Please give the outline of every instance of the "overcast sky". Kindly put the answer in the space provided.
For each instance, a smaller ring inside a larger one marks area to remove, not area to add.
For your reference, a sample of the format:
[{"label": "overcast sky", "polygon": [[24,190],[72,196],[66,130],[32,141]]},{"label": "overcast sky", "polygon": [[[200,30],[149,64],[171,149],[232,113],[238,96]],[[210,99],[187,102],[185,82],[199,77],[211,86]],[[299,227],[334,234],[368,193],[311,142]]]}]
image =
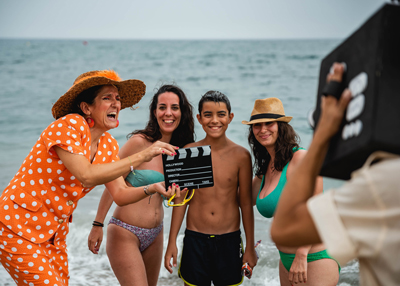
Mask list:
[{"label": "overcast sky", "polygon": [[294,38],[345,38],[355,30],[381,6],[391,1],[378,0],[190,0],[68,0],[0,0],[0,38],[30,38],[85,39],[271,39]]}]

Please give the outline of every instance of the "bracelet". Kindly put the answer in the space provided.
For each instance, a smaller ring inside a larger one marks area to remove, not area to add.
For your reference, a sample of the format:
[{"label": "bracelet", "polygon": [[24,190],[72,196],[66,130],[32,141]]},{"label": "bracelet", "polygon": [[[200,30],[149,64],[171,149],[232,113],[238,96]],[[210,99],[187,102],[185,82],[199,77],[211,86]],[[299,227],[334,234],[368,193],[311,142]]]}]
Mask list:
[{"label": "bracelet", "polygon": [[147,196],[151,196],[149,198],[149,200],[148,204],[150,204],[150,200],[151,200],[153,194],[148,192],[149,186],[150,185],[147,185],[142,188],[144,188],[144,192]]},{"label": "bracelet", "polygon": [[95,226],[104,227],[104,224],[96,221],[93,221],[92,225]]},{"label": "bracelet", "polygon": [[149,196],[152,196],[153,194],[148,192],[149,186],[150,185],[147,185],[143,187],[144,189],[144,193]]},{"label": "bracelet", "polygon": [[134,173],[134,169],[130,158],[128,155],[128,159],[130,163],[130,169],[132,173]]}]

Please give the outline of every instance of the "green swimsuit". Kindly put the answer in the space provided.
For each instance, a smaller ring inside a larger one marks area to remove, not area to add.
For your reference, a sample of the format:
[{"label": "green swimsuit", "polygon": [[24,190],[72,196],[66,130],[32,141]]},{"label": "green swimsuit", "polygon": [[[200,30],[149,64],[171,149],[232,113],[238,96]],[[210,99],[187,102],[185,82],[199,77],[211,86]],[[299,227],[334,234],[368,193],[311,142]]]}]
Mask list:
[{"label": "green swimsuit", "polygon": [[256,204],[257,208],[261,215],[268,218],[272,218],[275,212],[276,207],[278,203],[280,196],[286,183],[286,176],[287,168],[290,162],[285,165],[285,166],[282,171],[277,187],[269,194],[264,198],[260,200],[260,193],[264,186],[265,182],[265,174],[262,178],[262,181],[259,192],[257,196]]},{"label": "green swimsuit", "polygon": [[[129,173],[125,180],[131,184],[132,186],[137,187],[148,185],[155,183],[162,182],[165,180],[163,174],[157,171],[144,169],[145,170],[133,170],[135,171]],[[169,198],[167,198],[162,195],[161,196],[163,199],[164,206],[168,208],[169,206],[164,202]]]},{"label": "green swimsuit", "polygon": [[160,172],[152,170],[134,170],[134,173],[130,172],[128,176],[127,176],[125,180],[131,184],[132,186],[137,187],[143,186],[155,183],[164,181],[164,176]]},{"label": "green swimsuit", "polygon": [[[290,162],[290,160],[284,167],[281,174],[278,184],[274,190],[264,198],[260,200],[260,193],[264,186],[265,182],[265,174],[262,178],[262,182],[257,197],[256,204],[257,208],[261,215],[268,218],[272,218],[275,212],[275,210],[282,192],[287,180],[286,175],[288,166]],[[305,150],[304,148],[296,147],[292,149],[294,153],[299,150]]]},{"label": "green swimsuit", "polygon": [[[256,205],[258,210],[262,216],[269,218],[273,217],[280,197],[286,183],[287,179],[286,175],[288,166],[290,162],[288,162],[283,169],[277,186],[272,192],[262,199],[260,197],[260,193],[264,186],[265,182],[265,174],[262,178],[262,182],[257,196]],[[316,260],[328,258],[329,259],[334,259],[325,251],[327,250],[323,250],[315,253],[309,253],[307,257],[307,262],[317,261]],[[289,272],[295,256],[295,254],[290,254],[279,251],[282,263]],[[296,152],[298,150],[305,150],[302,148],[294,148],[292,152]],[[339,272],[341,268],[338,262]]]}]

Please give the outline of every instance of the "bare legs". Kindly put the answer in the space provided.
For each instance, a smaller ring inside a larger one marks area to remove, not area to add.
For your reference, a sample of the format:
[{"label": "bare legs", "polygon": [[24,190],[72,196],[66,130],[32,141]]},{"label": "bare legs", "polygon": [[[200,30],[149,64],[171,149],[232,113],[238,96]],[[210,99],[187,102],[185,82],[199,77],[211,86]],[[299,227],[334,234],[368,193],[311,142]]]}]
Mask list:
[{"label": "bare legs", "polygon": [[163,256],[163,231],[161,231],[157,237],[151,245],[147,248],[142,253],[143,258],[146,269],[147,277],[149,286],[156,286],[157,284]]},{"label": "bare legs", "polygon": [[147,249],[142,252],[139,249],[139,241],[138,237],[129,231],[123,228],[113,224],[109,224],[107,231],[107,242],[106,249],[109,260],[113,270],[120,284],[123,286],[133,285],[138,286],[156,286],[157,284],[159,274],[161,265],[163,245],[163,231],[160,232],[155,240]]}]

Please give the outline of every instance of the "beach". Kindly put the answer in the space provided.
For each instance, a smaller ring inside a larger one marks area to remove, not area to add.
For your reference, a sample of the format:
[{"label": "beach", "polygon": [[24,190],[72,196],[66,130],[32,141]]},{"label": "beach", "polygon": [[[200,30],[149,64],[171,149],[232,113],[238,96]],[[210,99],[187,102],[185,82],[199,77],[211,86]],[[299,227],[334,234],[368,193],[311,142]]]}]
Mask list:
[{"label": "beach", "polygon": [[[150,99],[158,87],[166,83],[175,83],[184,90],[197,113],[197,104],[202,94],[209,90],[218,90],[228,96],[231,102],[234,118],[227,131],[228,138],[250,150],[247,141],[248,127],[241,124],[241,120],[248,120],[255,100],[268,97],[278,97],[283,103],[286,115],[293,116],[291,124],[300,136],[302,147],[308,148],[313,132],[308,123],[307,114],[315,107],[320,61],[340,43],[342,39],[320,40],[195,40],[191,41],[111,40],[32,40],[28,39],[14,40],[0,39],[0,77],[3,84],[0,94],[2,101],[0,116],[1,131],[0,142],[1,157],[0,166],[0,193],[7,186],[40,134],[53,120],[51,113],[52,104],[68,89],[79,74],[90,70],[113,69],[124,79],[141,79],[147,86],[146,94],[135,110],[127,109],[121,111],[119,118],[120,126],[110,132],[117,140],[120,147],[126,142],[126,135],[134,130],[143,128],[148,120]],[[87,239],[104,186],[98,186],[78,203],[67,241],[70,264],[70,286],[91,285],[119,285],[110,267],[105,250],[106,237],[98,255],[94,255],[88,250]],[[257,249],[260,258],[250,281],[245,277],[243,285],[279,285],[279,254],[269,235],[271,219],[263,218],[254,207],[255,219],[255,240],[263,240]],[[343,265],[338,286],[358,285],[358,261],[352,261],[347,265]],[[158,285],[183,285],[176,272],[169,274],[162,266]],[[164,251],[167,244],[172,210],[166,207],[164,221]],[[0,266],[0,286],[13,285],[11,277]],[[324,191],[339,186],[344,182],[324,178]],[[196,140],[202,139],[206,134],[196,120],[195,124]],[[185,222],[178,237],[178,246],[181,250]],[[110,210],[107,221],[112,216]]]}]

